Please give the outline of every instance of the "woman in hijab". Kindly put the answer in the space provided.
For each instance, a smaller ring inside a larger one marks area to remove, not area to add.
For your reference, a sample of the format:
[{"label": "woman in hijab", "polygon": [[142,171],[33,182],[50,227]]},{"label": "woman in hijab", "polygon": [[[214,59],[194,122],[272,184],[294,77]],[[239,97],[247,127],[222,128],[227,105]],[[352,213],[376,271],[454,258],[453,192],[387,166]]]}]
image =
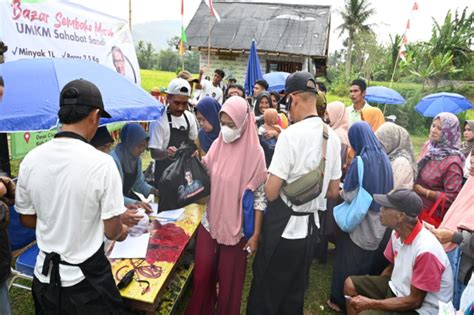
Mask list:
[{"label": "woman in hijab", "polygon": [[[253,254],[257,247],[266,201],[263,187],[267,176],[264,154],[259,142],[255,125],[255,117],[251,112],[245,99],[233,95],[224,104],[220,112],[221,133],[209,150],[203,161],[209,172],[211,181],[211,194],[206,206],[206,210],[197,233],[192,295],[187,307],[186,314],[224,314],[235,315],[240,314],[241,297],[247,262],[247,255]],[[243,195],[250,190],[254,198],[253,206],[255,210],[255,227],[252,236],[247,240],[243,233]],[[218,293],[216,287],[217,281],[219,285]]]},{"label": "woman in hijab", "polygon": [[201,156],[205,156],[205,155],[209,150],[212,144],[217,138],[220,132],[219,113],[221,106],[214,98],[207,96],[200,100],[195,108],[196,118],[200,126],[200,129],[198,135],[198,139],[199,141],[198,146]]},{"label": "woman in hijab", "polygon": [[348,112],[345,105],[339,101],[334,101],[336,102],[331,102],[327,105],[325,119],[328,123],[331,128],[335,131],[339,138],[341,142],[341,164],[343,171],[346,170],[348,164],[347,157],[348,149],[350,148],[350,144],[348,136],[349,126],[350,124]]},{"label": "woman in hijab", "polygon": [[[422,215],[430,211],[438,199],[445,197],[446,203],[444,211],[447,211],[456,198],[463,184],[463,176],[464,156],[460,150],[460,139],[461,133],[458,119],[454,114],[444,112],[435,117],[431,126],[430,131],[429,139],[424,146],[421,159],[418,163],[418,175],[414,187],[414,191],[423,199],[423,210]],[[443,213],[438,209],[433,216],[440,222],[443,218]]]},{"label": "woman in hijab", "polygon": [[[342,102],[337,101],[327,104],[324,115],[324,119],[337,134],[341,142],[341,166],[343,175],[343,179],[347,166],[351,163],[348,160],[348,151],[350,148],[350,144],[348,136],[349,124],[349,119],[348,112],[345,105]],[[315,259],[316,257],[320,263],[326,263],[329,241],[335,243],[340,232],[340,230],[334,219],[333,212],[334,207],[341,203],[342,199],[340,197],[335,199],[327,199],[326,210],[324,211],[319,211],[320,225],[320,242],[316,247]]]},{"label": "woman in hijab", "polygon": [[470,154],[474,144],[474,120],[466,120],[464,124],[464,140],[461,145],[461,151],[467,159],[468,155]]},{"label": "woman in hijab", "polygon": [[271,96],[269,92],[263,91],[265,92],[262,92],[258,95],[255,103],[254,112],[256,119],[256,123],[257,127],[259,127],[264,124],[263,115],[265,111],[265,110],[272,107],[272,101]]},{"label": "woman in hijab", "polygon": [[417,166],[409,133],[402,127],[391,122],[387,122],[380,127],[375,134],[379,140],[388,156],[392,167],[394,183],[394,190],[401,189],[407,189],[412,190],[417,171]]},{"label": "woman in hijab", "polygon": [[361,119],[369,124],[374,132],[376,132],[380,126],[384,123],[385,123],[385,119],[383,113],[379,108],[375,107],[368,107],[366,106],[362,109],[361,114]]},{"label": "woman in hijab", "polygon": [[[345,309],[345,299],[343,293],[344,280],[351,275],[379,275],[388,264],[383,255],[384,250],[390,236],[385,227],[381,225],[379,216],[380,206],[372,202],[365,217],[357,227],[351,233],[342,233],[336,244],[336,249],[334,261],[331,288],[331,296],[328,304],[332,309],[339,310]],[[393,178],[390,162],[381,145],[367,122],[356,122],[351,127],[348,134],[350,143],[357,156],[361,156],[364,166],[363,187],[370,195],[377,194],[385,194],[393,189]],[[357,159],[354,159],[348,169],[345,177],[343,189],[343,198],[349,201],[356,197],[359,187]]]},{"label": "woman in hijab", "polygon": [[461,145],[461,151],[464,155],[466,158],[466,162],[463,170],[464,176],[464,180],[468,180],[467,179],[470,175],[471,168],[471,164],[469,162],[472,156],[471,152],[474,148],[474,120],[469,120],[465,122],[464,127],[464,141]]},{"label": "woman in hijab", "polygon": [[157,195],[157,190],[146,182],[145,181],[142,169],[141,155],[144,151],[146,149],[149,137],[141,126],[136,123],[126,124],[122,129],[120,135],[121,141],[111,153],[112,156],[117,166],[122,179],[123,192],[125,205],[133,204],[137,204],[148,212],[152,210],[149,204],[139,201],[138,197],[132,192],[134,191],[143,194],[146,198],[149,194],[153,194]]}]

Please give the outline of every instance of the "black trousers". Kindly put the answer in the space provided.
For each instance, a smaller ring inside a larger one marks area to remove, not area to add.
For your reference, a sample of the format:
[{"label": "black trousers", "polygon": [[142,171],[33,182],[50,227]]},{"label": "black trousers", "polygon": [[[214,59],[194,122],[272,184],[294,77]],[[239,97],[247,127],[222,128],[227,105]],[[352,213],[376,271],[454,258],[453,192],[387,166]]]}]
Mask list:
[{"label": "black trousers", "polygon": [[305,264],[306,239],[290,240],[281,238],[272,256],[271,262],[267,268],[262,281],[258,284],[253,280],[251,286],[247,308],[247,314],[251,315],[258,314],[267,315],[280,314],[284,315],[303,314],[305,286],[306,281],[309,276],[309,269],[306,267],[311,264]]},{"label": "black trousers", "polygon": [[76,315],[83,314],[91,315],[108,314],[122,314],[122,310],[115,310],[110,308],[109,303],[106,303],[102,296],[91,286],[87,280],[84,280],[74,286],[61,288],[61,306],[57,305],[57,296],[55,292],[49,288],[49,284],[42,283],[34,276],[32,288],[32,293],[34,301],[36,315],[57,315],[57,310],[60,306],[60,314]]}]

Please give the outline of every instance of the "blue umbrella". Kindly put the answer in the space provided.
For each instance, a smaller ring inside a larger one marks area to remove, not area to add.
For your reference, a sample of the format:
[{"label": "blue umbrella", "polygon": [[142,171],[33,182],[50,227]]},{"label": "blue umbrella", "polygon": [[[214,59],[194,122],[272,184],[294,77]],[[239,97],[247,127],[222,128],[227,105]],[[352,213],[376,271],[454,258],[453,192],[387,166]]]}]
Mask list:
[{"label": "blue umbrella", "polygon": [[290,75],[286,72],[271,72],[263,75],[263,79],[265,79],[269,85],[268,91],[275,91],[279,92],[283,90],[284,91],[286,78]]},{"label": "blue umbrella", "polygon": [[100,89],[106,110],[113,118],[101,120],[101,124],[124,121],[147,121],[160,119],[165,107],[143,89],[123,76],[105,66],[89,61],[74,59],[54,59],[40,58],[38,59],[24,59],[0,64],[0,75],[4,77],[5,85],[4,96],[0,108],[0,132],[35,131],[48,130],[56,126],[60,91],[65,84],[74,79],[82,78],[91,81]]},{"label": "blue umbrella", "polygon": [[263,77],[257,52],[255,40],[252,40],[248,62],[247,69],[247,74],[246,72],[244,87],[247,95],[253,95],[253,89],[254,85],[257,80],[263,79]]},{"label": "blue umbrella", "polygon": [[425,117],[434,117],[442,112],[447,112],[455,114],[474,108],[468,99],[463,96],[459,94],[453,93],[442,92],[429,95],[422,98],[415,108],[417,111]]},{"label": "blue umbrella", "polygon": [[365,99],[370,102],[385,104],[390,104],[397,105],[404,104],[406,101],[398,92],[390,88],[382,86],[372,86],[367,88],[366,93]]}]

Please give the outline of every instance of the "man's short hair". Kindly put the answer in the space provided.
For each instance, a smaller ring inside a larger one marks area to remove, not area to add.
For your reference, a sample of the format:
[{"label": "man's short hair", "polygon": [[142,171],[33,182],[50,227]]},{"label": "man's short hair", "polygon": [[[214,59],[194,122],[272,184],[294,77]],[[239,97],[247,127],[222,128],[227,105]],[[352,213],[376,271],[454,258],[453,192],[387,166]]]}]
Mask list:
[{"label": "man's short hair", "polygon": [[264,88],[266,90],[267,90],[269,86],[267,81],[263,79],[259,80],[258,79],[255,83],[256,86],[257,84]]},{"label": "man's short hair", "polygon": [[83,106],[62,106],[64,107],[60,107],[58,114],[59,122],[63,124],[73,124],[81,121],[87,117],[91,112],[98,109],[98,108]]},{"label": "man's short hair", "polygon": [[362,92],[366,91],[367,85],[365,81],[366,80],[360,79],[356,79],[352,81],[351,85],[355,85],[359,86]]},{"label": "man's short hair", "polygon": [[242,85],[238,84],[231,84],[229,85],[228,86],[226,92],[226,96],[227,98],[230,89],[232,88],[240,90],[243,94],[244,99],[246,96],[245,90]]},{"label": "man's short hair", "polygon": [[4,87],[4,80],[2,76],[0,76],[0,87]]},{"label": "man's short hair", "polygon": [[214,73],[217,74],[223,78],[225,77],[225,73],[224,71],[220,69],[216,69]]}]

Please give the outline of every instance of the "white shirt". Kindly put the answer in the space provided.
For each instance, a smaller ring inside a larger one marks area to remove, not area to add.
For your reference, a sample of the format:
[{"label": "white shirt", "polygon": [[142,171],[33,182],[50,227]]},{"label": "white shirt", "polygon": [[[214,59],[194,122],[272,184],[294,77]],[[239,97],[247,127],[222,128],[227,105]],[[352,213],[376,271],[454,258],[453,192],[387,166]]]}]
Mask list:
[{"label": "white shirt", "polygon": [[360,110],[356,110],[355,111],[353,103],[352,105],[348,107],[348,111],[350,123],[350,125],[354,124],[354,123],[362,120],[361,117],[361,113],[362,109],[372,107],[366,101],[364,105]]},{"label": "white shirt", "polygon": [[[46,278],[41,272],[46,253],[56,252],[60,255],[61,259],[73,264],[79,264],[92,256],[102,244],[104,239],[104,225],[103,221],[122,214],[126,210],[123,201],[121,178],[112,157],[79,140],[68,138],[56,138],[32,150],[21,163],[16,191],[16,211],[22,215],[37,215],[36,231],[37,243],[40,251],[36,261],[34,273],[41,283],[49,283],[49,274]],[[78,267],[59,264],[60,274],[63,287],[73,286],[83,280],[84,276]]]},{"label": "white shirt", "polygon": [[443,247],[432,233],[430,232],[419,222],[405,241],[401,240],[397,232],[393,231],[384,253],[386,257],[394,266],[389,285],[393,293],[398,297],[405,297],[410,295],[412,285],[420,290],[427,291],[423,304],[416,310],[419,314],[438,315],[438,305],[439,301],[446,303],[451,301],[453,293],[453,275],[451,265]]},{"label": "white shirt", "polygon": [[[149,148],[158,149],[162,151],[167,150],[170,139],[170,128],[168,120],[167,107],[162,116],[159,120],[151,122],[149,130],[150,132]],[[189,124],[189,138],[192,142],[197,138],[198,130],[195,116],[189,111],[185,111],[183,115],[177,117],[171,114],[172,127],[178,129],[182,128],[187,129],[188,127],[184,115],[188,118]]]},{"label": "white shirt", "polygon": [[[283,130],[278,139],[270,167],[268,172],[290,183],[294,181],[318,167],[322,156],[322,145],[323,121],[318,117],[303,120]],[[329,136],[327,147],[325,171],[321,195],[311,201],[299,206],[293,205],[292,210],[299,212],[311,212],[315,213],[320,209],[325,209],[326,202],[325,198],[330,180],[338,180],[342,175],[341,169],[340,146],[340,141],[338,137],[332,129],[328,128]],[[286,239],[301,239],[307,237],[308,216],[291,216],[282,235]],[[289,205],[288,200],[281,189],[280,196],[285,203]],[[319,228],[319,220],[318,215],[315,215],[315,223]]]},{"label": "white shirt", "polygon": [[222,106],[223,102],[223,93],[222,89],[218,86],[217,87],[213,85],[211,81],[206,80],[202,80],[201,83],[202,89],[200,94],[200,98],[202,98],[205,96],[209,96],[213,98],[218,101]]}]

